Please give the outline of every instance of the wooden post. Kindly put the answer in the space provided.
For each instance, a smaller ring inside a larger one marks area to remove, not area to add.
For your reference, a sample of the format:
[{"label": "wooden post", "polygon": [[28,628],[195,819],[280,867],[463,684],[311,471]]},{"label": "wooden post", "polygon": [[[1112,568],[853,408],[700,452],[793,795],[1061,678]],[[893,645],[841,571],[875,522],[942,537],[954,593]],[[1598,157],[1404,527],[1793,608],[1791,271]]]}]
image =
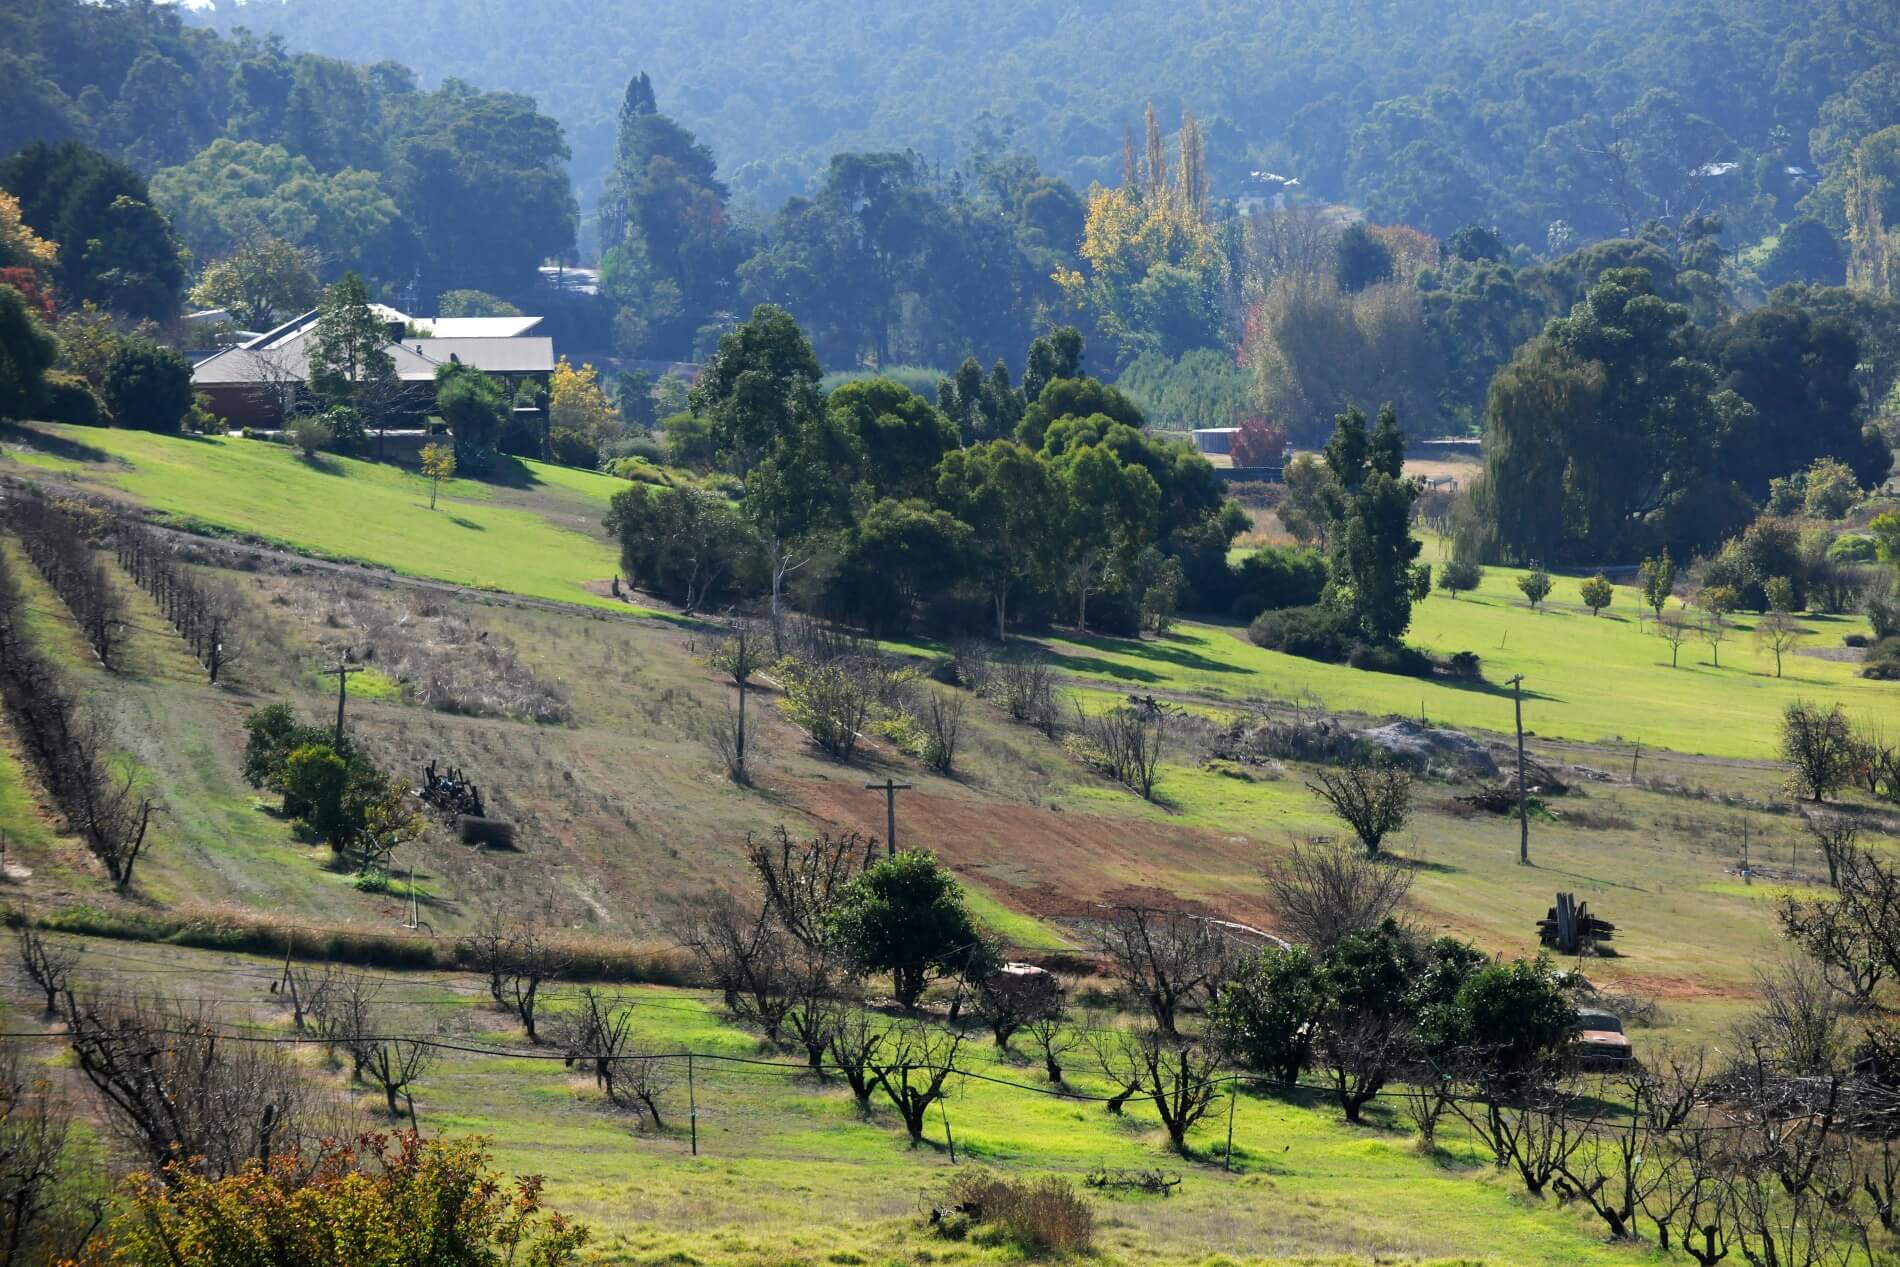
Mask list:
[{"label": "wooden post", "polygon": [[689,1118],[691,1137],[691,1154],[697,1157],[697,1122],[696,1093],[694,1075],[694,1055],[689,1051],[687,1056],[688,1064],[689,1098]]},{"label": "wooden post", "polygon": [[333,749],[340,752],[342,748],[345,717],[345,708],[347,679],[349,675],[365,671],[365,666],[349,666],[341,655],[336,668],[320,671],[321,676],[336,676],[338,680],[337,710],[333,743]]},{"label": "wooden post", "polygon": [[887,857],[893,857],[896,851],[895,846],[896,835],[894,806],[896,792],[903,790],[910,790],[911,784],[896,784],[889,776],[882,784],[867,784],[865,789],[884,791],[887,801]]},{"label": "wooden post", "polygon": [[947,1114],[947,1109],[944,1099],[940,1097],[938,1101],[941,1119],[945,1130],[949,1153],[950,1162],[954,1166],[956,1162],[956,1153],[953,1135]]},{"label": "wooden post", "polygon": [[1637,777],[1638,763],[1640,759],[1641,751],[1641,743],[1640,739],[1636,742],[1632,757],[1630,781],[1633,786]]},{"label": "wooden post", "polygon": [[1514,689],[1514,707],[1517,759],[1517,796],[1520,825],[1520,865],[1529,865],[1528,844],[1528,818],[1525,785],[1525,755],[1522,722],[1521,689],[1523,678],[1521,673],[1508,680]]},{"label": "wooden post", "polygon": [[1226,1152],[1224,1162],[1224,1170],[1231,1172],[1232,1168],[1232,1156],[1235,1108],[1236,1098],[1234,1087],[1234,1081],[1231,1077],[1228,1081],[1229,1109],[1230,1109],[1227,1127]]}]

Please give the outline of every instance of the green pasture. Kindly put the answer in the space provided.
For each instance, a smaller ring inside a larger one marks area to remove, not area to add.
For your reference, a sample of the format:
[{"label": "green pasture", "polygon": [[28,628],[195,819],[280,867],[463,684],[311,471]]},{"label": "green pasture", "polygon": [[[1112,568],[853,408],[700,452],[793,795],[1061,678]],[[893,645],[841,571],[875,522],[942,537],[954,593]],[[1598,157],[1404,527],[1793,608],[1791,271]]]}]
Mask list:
[{"label": "green pasture", "polygon": [[[1241,704],[1253,698],[1318,701],[1329,708],[1378,715],[1403,715],[1455,726],[1509,732],[1512,728],[1511,676],[1523,673],[1525,729],[1548,738],[1632,744],[1714,756],[1760,758],[1774,755],[1779,714],[1793,700],[1840,701],[1851,714],[1900,716],[1900,684],[1860,679],[1856,663],[1804,654],[1784,655],[1782,678],[1775,678],[1773,658],[1753,642],[1754,615],[1737,613],[1715,666],[1707,643],[1686,641],[1673,668],[1668,644],[1654,634],[1637,589],[1619,585],[1613,605],[1598,617],[1577,604],[1577,578],[1561,577],[1545,610],[1531,611],[1516,586],[1517,570],[1491,567],[1478,590],[1455,599],[1439,591],[1415,608],[1408,643],[1439,656],[1471,650],[1482,659],[1484,682],[1465,684],[1375,673],[1269,652],[1249,643],[1244,627],[1185,623],[1163,638],[1138,641],[1104,637],[1047,639],[1062,671],[1133,692],[1178,691]],[[1861,617],[1801,616],[1806,650],[1841,649],[1843,634],[1868,631]]]},{"label": "green pasture", "polygon": [[308,460],[287,446],[235,438],[163,436],[140,431],[49,426],[11,431],[2,447],[12,462],[115,488],[186,527],[242,535],[318,557],[385,567],[407,574],[477,588],[624,609],[625,605],[589,593],[583,583],[604,580],[618,572],[618,555],[599,524],[610,498],[624,481],[538,462],[504,459],[495,482],[458,478],[443,483],[436,510],[430,511],[428,482],[396,466],[328,455]]}]

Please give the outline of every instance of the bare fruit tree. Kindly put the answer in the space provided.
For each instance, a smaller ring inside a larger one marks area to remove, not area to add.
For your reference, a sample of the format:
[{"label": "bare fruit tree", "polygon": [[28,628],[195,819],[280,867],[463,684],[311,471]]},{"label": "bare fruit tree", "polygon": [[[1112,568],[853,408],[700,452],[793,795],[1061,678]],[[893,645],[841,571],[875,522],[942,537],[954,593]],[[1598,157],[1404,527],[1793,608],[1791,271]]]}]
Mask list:
[{"label": "bare fruit tree", "polygon": [[895,1107],[903,1121],[913,1146],[922,1141],[928,1108],[950,1095],[946,1083],[956,1071],[955,1058],[963,1039],[959,1032],[938,1030],[917,1022],[899,1027],[888,1035],[888,1041],[879,1045],[867,1062],[875,1083]]},{"label": "bare fruit tree", "polygon": [[1221,1063],[1218,1051],[1201,1041],[1174,1039],[1153,1028],[1136,1033],[1118,1032],[1095,1049],[1104,1074],[1111,1083],[1151,1102],[1177,1153],[1187,1153],[1186,1134],[1208,1112],[1219,1097],[1222,1083],[1218,1076]]},{"label": "bare fruit tree", "polygon": [[1209,991],[1222,975],[1227,963],[1227,948],[1218,930],[1204,917],[1136,905],[1120,907],[1096,927],[1096,942],[1109,962],[1111,974],[1149,1011],[1159,1032],[1171,1036],[1177,1033],[1177,1013],[1196,993]]},{"label": "bare fruit tree", "polygon": [[16,930],[16,942],[21,966],[27,977],[44,995],[46,1014],[56,1013],[60,996],[69,989],[73,972],[80,962],[81,954],[77,944],[49,940],[45,935],[23,923]]},{"label": "bare fruit tree", "polygon": [[64,999],[68,1038],[80,1073],[97,1089],[114,1129],[157,1171],[175,1165],[216,1179],[236,1174],[250,1161],[267,1161],[278,1148],[291,1146],[300,1136],[306,1106],[300,1072],[278,1046],[226,1041],[202,1007],[158,997],[121,1002],[69,994]]},{"label": "bare fruit tree", "polygon": [[1804,814],[1804,824],[1810,836],[1821,851],[1827,866],[1830,887],[1839,889],[1841,865],[1855,849],[1859,833],[1859,822],[1845,814],[1817,812]]},{"label": "bare fruit tree", "polygon": [[1376,927],[1402,910],[1412,883],[1412,873],[1349,849],[1325,843],[1295,844],[1287,857],[1268,864],[1264,871],[1268,902],[1282,933],[1322,956],[1349,934]]}]

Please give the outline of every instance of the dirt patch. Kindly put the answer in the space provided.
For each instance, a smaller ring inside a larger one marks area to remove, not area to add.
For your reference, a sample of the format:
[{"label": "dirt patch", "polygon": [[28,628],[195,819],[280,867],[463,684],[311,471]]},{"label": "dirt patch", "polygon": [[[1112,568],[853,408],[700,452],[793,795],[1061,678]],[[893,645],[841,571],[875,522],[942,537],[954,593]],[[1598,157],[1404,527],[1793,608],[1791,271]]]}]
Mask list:
[{"label": "dirt patch", "polygon": [[[943,794],[921,787],[898,795],[898,845],[928,849],[1007,899],[1009,905],[1045,918],[1084,918],[1098,915],[1102,905],[1135,903],[1198,912],[1260,925],[1267,918],[1256,873],[1263,853],[1260,843],[1202,828],[1060,810],[1004,805]],[[784,787],[815,823],[882,836],[885,819],[884,795],[854,785],[868,781],[860,771],[841,771],[839,781],[798,781]],[[1192,889],[1177,881],[1192,876]]]}]

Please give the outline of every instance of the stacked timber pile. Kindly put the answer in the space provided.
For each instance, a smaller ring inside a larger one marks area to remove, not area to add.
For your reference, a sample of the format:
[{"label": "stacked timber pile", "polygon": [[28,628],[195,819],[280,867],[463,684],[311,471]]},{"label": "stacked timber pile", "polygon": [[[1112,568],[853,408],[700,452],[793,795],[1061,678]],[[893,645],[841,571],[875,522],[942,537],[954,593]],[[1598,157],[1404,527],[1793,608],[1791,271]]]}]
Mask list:
[{"label": "stacked timber pile", "polygon": [[1586,903],[1577,902],[1573,894],[1560,892],[1556,896],[1556,903],[1538,923],[1539,936],[1542,944],[1566,954],[1574,954],[1587,947],[1614,939],[1615,925],[1590,914]]}]

